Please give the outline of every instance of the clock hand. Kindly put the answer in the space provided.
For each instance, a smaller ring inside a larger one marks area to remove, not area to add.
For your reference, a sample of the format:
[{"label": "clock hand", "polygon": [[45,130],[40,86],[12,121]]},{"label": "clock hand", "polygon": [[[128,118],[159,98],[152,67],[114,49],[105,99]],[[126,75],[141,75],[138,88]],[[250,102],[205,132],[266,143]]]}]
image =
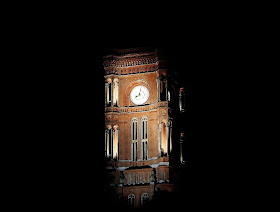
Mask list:
[{"label": "clock hand", "polygon": [[136,99],[138,97],[141,96],[140,92],[139,95],[135,96]]},{"label": "clock hand", "polygon": [[141,96],[141,88],[140,86],[139,95],[137,96]]},{"label": "clock hand", "polygon": [[139,92],[139,94],[134,98],[138,98],[136,97],[141,96],[141,90],[142,86],[141,85]]}]

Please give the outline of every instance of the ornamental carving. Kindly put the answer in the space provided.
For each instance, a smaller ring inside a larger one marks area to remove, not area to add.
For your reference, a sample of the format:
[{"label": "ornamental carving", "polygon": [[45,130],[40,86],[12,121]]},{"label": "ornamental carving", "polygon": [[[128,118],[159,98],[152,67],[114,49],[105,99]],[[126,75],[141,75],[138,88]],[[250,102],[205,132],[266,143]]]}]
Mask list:
[{"label": "ornamental carving", "polygon": [[[155,110],[162,107],[168,107],[168,103],[166,102],[157,102],[159,103],[144,106],[132,107],[109,107],[105,108],[105,113],[115,112],[120,113],[132,113],[139,112],[150,111]],[[160,110],[165,112],[161,112],[161,115],[167,115],[167,110]]]},{"label": "ornamental carving", "polygon": [[167,110],[161,110],[161,114],[162,116],[166,116],[167,114]]},{"label": "ornamental carving", "polygon": [[158,58],[156,57],[145,57],[145,58],[121,59],[104,60],[103,64],[105,68],[110,67],[116,67],[120,68],[123,67],[136,66],[147,65],[154,64],[158,63]]},{"label": "ornamental carving", "polygon": [[105,70],[105,75],[113,74],[118,75],[125,75],[129,74],[138,73],[150,72],[157,71],[158,69],[158,65],[154,64],[155,65],[143,66],[139,66],[123,68],[111,67],[107,67]]}]

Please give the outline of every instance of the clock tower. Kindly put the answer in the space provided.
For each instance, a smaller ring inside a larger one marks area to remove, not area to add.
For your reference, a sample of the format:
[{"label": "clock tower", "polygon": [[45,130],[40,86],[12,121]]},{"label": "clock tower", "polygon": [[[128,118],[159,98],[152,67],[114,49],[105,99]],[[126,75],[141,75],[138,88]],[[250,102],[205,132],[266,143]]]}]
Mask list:
[{"label": "clock tower", "polygon": [[[175,130],[176,121],[173,114],[183,112],[184,106],[183,91],[172,80],[168,71],[168,64],[166,59],[160,55],[158,50],[153,48],[135,48],[133,49],[114,49],[102,58],[105,71],[105,127],[105,141],[104,148],[106,164],[106,169],[114,176],[109,184],[112,189],[118,194],[127,200],[129,207],[141,207],[151,200],[157,191],[173,191],[174,188],[173,179],[172,159],[177,159],[172,151],[181,145],[173,141],[180,140],[180,133]],[[178,154],[178,162],[180,159],[180,154]]]}]

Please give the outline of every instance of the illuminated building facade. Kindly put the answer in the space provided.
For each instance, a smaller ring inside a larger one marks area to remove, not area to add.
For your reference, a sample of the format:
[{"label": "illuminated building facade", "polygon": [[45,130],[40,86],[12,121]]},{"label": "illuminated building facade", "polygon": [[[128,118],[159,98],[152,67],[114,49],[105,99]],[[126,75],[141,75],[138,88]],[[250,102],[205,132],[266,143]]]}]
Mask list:
[{"label": "illuminated building facade", "polygon": [[127,203],[130,207],[140,207],[151,200],[157,191],[174,191],[174,170],[173,168],[176,163],[184,163],[182,148],[183,134],[180,130],[178,119],[185,109],[185,99],[184,90],[168,70],[168,61],[157,49],[151,48],[136,48],[132,49],[113,50],[102,58],[105,71],[105,148],[106,168],[114,177],[110,185],[118,194],[126,199]]}]

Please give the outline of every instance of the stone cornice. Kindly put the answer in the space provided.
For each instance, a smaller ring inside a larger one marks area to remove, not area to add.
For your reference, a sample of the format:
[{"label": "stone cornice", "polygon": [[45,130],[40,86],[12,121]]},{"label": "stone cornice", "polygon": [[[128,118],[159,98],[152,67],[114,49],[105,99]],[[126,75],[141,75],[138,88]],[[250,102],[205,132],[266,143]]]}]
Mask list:
[{"label": "stone cornice", "polygon": [[147,56],[128,58],[112,58],[104,59],[103,64],[105,68],[110,67],[114,67],[121,68],[123,67],[138,66],[150,64],[156,64],[158,63],[158,59],[156,55],[151,55],[153,56]]},{"label": "stone cornice", "polygon": [[140,73],[151,72],[157,71],[159,69],[166,68],[167,66],[167,60],[163,57],[159,55],[158,54],[157,50],[140,52],[136,52],[140,49],[127,49],[125,50],[116,50],[115,49],[114,54],[108,55],[103,57],[103,64],[105,71],[105,75],[115,74],[116,75],[123,75]]},{"label": "stone cornice", "polygon": [[[133,161],[129,160],[123,161],[122,160],[116,161],[109,161],[107,164],[108,167],[114,167],[118,169],[124,170],[128,168],[129,167],[139,167],[146,166],[150,166],[152,167],[147,169],[156,168],[160,166],[168,166],[169,164],[169,157],[165,157],[163,156],[161,157],[152,158],[148,160],[143,160]],[[133,171],[138,169],[130,169],[130,171]]]},{"label": "stone cornice", "polygon": [[161,107],[168,107],[168,102],[166,101],[163,101],[153,104],[141,106],[129,107],[106,107],[105,109],[105,113],[115,112],[116,113],[128,113],[143,112],[148,111],[155,110]]},{"label": "stone cornice", "polygon": [[106,55],[103,56],[103,59],[110,58],[118,58],[131,57],[147,55],[155,54],[159,51],[158,50],[152,47],[141,47],[139,48],[120,49],[111,49],[107,51]]},{"label": "stone cornice", "polygon": [[140,73],[153,72],[158,70],[158,66],[157,64],[153,64],[151,65],[141,66],[137,66],[125,68],[109,67],[105,68],[105,75],[109,75],[111,74],[118,75],[122,75],[133,74]]}]

